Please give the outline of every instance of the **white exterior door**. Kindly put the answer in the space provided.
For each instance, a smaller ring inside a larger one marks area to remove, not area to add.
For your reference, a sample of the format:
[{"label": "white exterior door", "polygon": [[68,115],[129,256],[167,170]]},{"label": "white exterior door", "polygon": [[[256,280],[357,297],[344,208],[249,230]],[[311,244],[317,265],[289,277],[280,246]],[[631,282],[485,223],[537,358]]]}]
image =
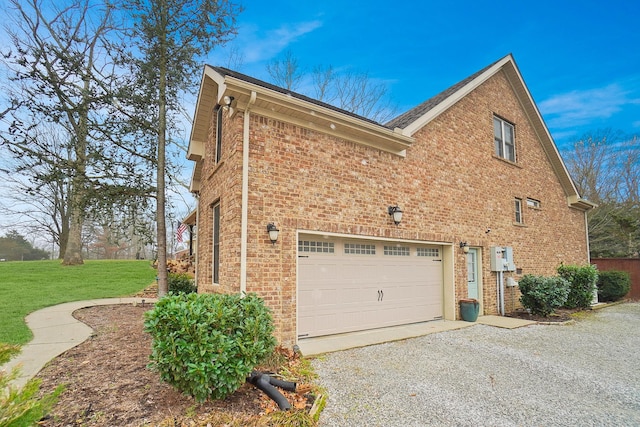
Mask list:
[{"label": "white exterior door", "polygon": [[442,318],[443,310],[443,281],[442,248],[438,246],[335,238],[326,239],[321,236],[303,236],[298,239],[298,337],[304,338],[426,321]]}]

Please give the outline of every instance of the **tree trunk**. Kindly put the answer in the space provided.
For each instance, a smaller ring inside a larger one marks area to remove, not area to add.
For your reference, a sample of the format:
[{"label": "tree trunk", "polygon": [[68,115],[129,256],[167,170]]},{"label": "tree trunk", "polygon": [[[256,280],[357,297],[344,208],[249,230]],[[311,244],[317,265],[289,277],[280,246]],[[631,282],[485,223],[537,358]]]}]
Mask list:
[{"label": "tree trunk", "polygon": [[[71,187],[70,202],[70,222],[69,237],[62,265],[76,265],[83,264],[82,251],[82,230],[84,223],[85,215],[84,210],[87,200],[86,176],[87,164],[88,132],[89,110],[88,110],[90,91],[90,82],[87,74],[84,79],[83,92],[82,99],[78,106],[78,119],[74,128],[76,131],[74,148],[75,160],[75,169]],[[93,65],[91,59],[86,66],[90,68]]]},{"label": "tree trunk", "polygon": [[[167,266],[167,251],[165,203],[165,189],[166,137],[167,117],[166,119],[167,85],[167,54],[166,41],[162,38],[160,53],[163,56],[159,62],[159,102],[158,131],[157,160],[157,210],[156,215],[158,258],[157,262],[158,292],[158,297],[162,297],[168,293]],[[164,13],[167,12],[165,7]]]},{"label": "tree trunk", "polygon": [[[69,208],[70,212],[68,236],[63,258],[62,265],[79,265],[83,264],[82,251],[82,230],[84,222],[84,199],[85,195],[84,188],[84,166],[79,163],[76,175],[73,179],[69,200]],[[83,151],[82,147],[77,147],[77,152]],[[85,157],[83,153],[81,158]]]},{"label": "tree trunk", "polygon": [[[81,240],[83,220],[84,215],[80,207],[72,207],[72,217],[70,230],[66,248],[62,264],[65,265],[79,265],[83,264],[82,249],[82,240]],[[79,210],[81,212],[75,212]]]}]

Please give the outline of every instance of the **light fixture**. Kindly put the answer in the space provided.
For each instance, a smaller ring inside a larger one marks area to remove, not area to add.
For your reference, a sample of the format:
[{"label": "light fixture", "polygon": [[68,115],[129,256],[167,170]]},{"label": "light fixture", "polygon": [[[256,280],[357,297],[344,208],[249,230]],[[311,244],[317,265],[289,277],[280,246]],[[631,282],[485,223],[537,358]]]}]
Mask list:
[{"label": "light fixture", "polygon": [[459,246],[463,251],[465,254],[469,252],[469,247],[467,242],[461,242],[460,241]]},{"label": "light fixture", "polygon": [[388,209],[388,214],[393,217],[393,222],[394,220],[395,225],[397,225],[401,222],[402,218],[403,212],[400,207],[397,205],[395,206],[389,206]]},{"label": "light fixture", "polygon": [[231,107],[232,102],[234,101],[234,97],[232,96],[224,96],[223,99],[224,104],[227,106]]},{"label": "light fixture", "polygon": [[272,244],[275,244],[278,238],[279,234],[279,230],[275,225],[274,223],[268,223],[267,226],[267,231],[269,235],[270,241],[271,239]]}]

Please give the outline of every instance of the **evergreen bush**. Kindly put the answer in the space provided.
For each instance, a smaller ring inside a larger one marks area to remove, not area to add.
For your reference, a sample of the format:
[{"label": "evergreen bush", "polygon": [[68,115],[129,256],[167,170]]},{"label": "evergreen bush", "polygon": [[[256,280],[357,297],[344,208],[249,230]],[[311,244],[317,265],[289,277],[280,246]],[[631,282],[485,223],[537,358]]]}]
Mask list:
[{"label": "evergreen bush", "polygon": [[274,327],[270,311],[256,294],[245,295],[201,294],[192,293],[169,295],[159,300],[154,309],[145,314],[145,329],[153,337],[150,367],[160,373],[161,379],[200,402],[208,398],[223,399],[239,388],[244,382],[254,367],[275,348],[276,342],[273,336]]},{"label": "evergreen bush", "polygon": [[[19,374],[19,370],[15,368],[9,372],[0,371],[0,426],[11,426],[20,427],[35,426],[51,409],[55,404],[59,396],[63,390],[63,386],[58,386],[52,393],[46,394],[41,396],[40,387],[41,379],[31,379],[21,388],[12,385],[11,382],[17,378]],[[16,353],[16,347],[0,343],[0,364],[9,360],[12,355]]]},{"label": "evergreen bush", "polygon": [[565,304],[569,291],[569,285],[567,281],[561,277],[548,277],[529,275],[525,275],[519,282],[519,286],[521,293],[520,301],[525,309],[529,309],[531,313],[536,315],[547,316],[552,313],[558,308]]},{"label": "evergreen bush", "polygon": [[586,265],[582,266],[576,265],[565,265],[561,264],[557,270],[558,274],[569,282],[569,294],[563,307],[570,308],[580,308],[585,309],[591,307],[596,290],[596,286],[598,278],[598,273],[597,268],[593,265]]},{"label": "evergreen bush", "polygon": [[616,301],[622,298],[630,291],[631,283],[629,273],[624,271],[615,271],[603,271],[599,272],[597,287],[598,287],[598,297],[599,301]]},{"label": "evergreen bush", "polygon": [[193,293],[197,291],[197,286],[196,288],[195,282],[188,274],[184,273],[169,273],[167,278],[168,286],[168,291],[175,294],[180,293]]}]

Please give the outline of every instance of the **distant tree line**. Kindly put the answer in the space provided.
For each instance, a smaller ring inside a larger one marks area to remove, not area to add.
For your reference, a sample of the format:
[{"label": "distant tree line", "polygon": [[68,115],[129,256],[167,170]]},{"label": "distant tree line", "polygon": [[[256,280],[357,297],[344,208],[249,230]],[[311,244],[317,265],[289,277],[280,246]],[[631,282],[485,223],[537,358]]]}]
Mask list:
[{"label": "distant tree line", "polygon": [[12,230],[3,237],[0,237],[0,260],[5,261],[20,261],[41,260],[50,258],[50,253],[44,250],[36,248],[21,235],[16,230]]},{"label": "distant tree line", "polygon": [[564,153],[567,166],[581,196],[598,205],[588,213],[590,247],[591,257],[640,257],[640,138],[636,135],[627,136],[620,131],[605,129],[588,133],[574,142],[571,149]]}]

